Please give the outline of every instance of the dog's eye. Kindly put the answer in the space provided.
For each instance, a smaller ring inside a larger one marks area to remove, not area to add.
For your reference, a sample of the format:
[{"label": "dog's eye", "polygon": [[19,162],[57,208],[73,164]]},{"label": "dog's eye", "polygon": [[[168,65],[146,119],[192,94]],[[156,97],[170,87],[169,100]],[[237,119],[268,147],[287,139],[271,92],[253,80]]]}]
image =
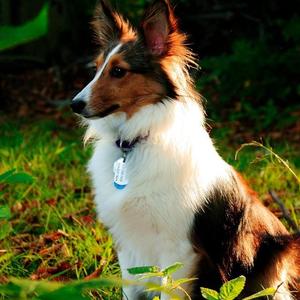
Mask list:
[{"label": "dog's eye", "polygon": [[117,67],[113,67],[110,72],[110,75],[113,77],[117,78],[121,78],[125,76],[127,72],[128,71],[120,67],[115,66]]}]

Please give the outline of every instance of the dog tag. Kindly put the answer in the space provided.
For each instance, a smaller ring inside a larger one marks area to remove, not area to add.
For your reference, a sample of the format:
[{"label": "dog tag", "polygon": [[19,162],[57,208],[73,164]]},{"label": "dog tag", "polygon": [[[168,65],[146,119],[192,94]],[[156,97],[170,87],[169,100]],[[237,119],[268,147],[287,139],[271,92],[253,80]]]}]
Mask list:
[{"label": "dog tag", "polygon": [[125,157],[122,157],[120,158],[114,162],[113,168],[114,174],[114,184],[115,188],[120,190],[125,188],[128,183],[128,181],[126,173],[126,166]]}]

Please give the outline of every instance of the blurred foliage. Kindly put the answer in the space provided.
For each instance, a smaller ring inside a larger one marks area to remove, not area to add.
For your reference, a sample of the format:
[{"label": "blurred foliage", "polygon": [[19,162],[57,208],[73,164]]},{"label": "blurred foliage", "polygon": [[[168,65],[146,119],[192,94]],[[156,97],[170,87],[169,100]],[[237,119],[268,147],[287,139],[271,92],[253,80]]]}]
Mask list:
[{"label": "blurred foliage", "polygon": [[[200,62],[205,74],[199,79],[198,84],[200,90],[204,90],[209,103],[207,107],[214,106],[213,110],[217,113],[217,107],[232,107],[232,103],[236,104],[240,107],[235,107],[235,114],[231,114],[231,119],[236,119],[247,116],[254,121],[260,121],[259,128],[265,128],[272,124],[274,121],[278,121],[278,116],[283,113],[282,108],[286,107],[287,103],[295,105],[299,105],[300,87],[299,79],[300,75],[300,18],[297,18],[287,21],[277,19],[276,24],[281,31],[276,44],[272,43],[271,37],[267,36],[263,39],[240,39],[234,42],[231,53],[205,58]],[[291,117],[290,122],[296,121]],[[291,112],[287,109],[286,113]]]},{"label": "blurred foliage", "polygon": [[37,16],[31,20],[21,25],[17,26],[0,26],[0,51],[17,46],[21,44],[27,43],[38,38],[43,36],[47,34],[48,30],[48,16],[49,6],[46,2],[43,7]]}]

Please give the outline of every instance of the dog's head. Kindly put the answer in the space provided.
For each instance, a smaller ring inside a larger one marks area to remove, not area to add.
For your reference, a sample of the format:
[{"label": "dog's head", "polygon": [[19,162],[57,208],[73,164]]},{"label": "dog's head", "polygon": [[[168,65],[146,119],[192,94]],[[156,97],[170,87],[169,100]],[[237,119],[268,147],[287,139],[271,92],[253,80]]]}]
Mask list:
[{"label": "dog's head", "polygon": [[155,104],[167,98],[176,99],[178,91],[176,83],[170,74],[171,70],[172,60],[186,64],[191,58],[190,51],[184,46],[185,35],[179,32],[173,10],[167,0],[157,0],[146,9],[139,28],[135,28],[118,13],[109,6],[106,1],[102,0],[96,11],[93,26],[100,49],[100,53],[95,60],[97,70],[94,78],[73,100],[71,106],[74,112],[86,118],[101,118],[113,113],[124,112],[128,119],[141,108],[147,105]]}]

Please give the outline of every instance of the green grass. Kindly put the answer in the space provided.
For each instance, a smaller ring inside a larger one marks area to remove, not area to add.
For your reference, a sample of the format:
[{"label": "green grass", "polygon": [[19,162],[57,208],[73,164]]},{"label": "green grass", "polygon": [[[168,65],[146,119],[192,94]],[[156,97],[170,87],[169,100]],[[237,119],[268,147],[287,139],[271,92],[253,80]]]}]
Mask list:
[{"label": "green grass", "polygon": [[[6,119],[0,126],[0,174],[12,169],[16,172],[24,172],[33,177],[33,181],[24,183],[0,181],[0,206],[4,215],[2,219],[0,214],[0,226],[2,223],[2,234],[0,228],[0,282],[4,282],[11,277],[65,281],[85,278],[92,273],[91,277],[119,275],[119,269],[111,238],[100,223],[96,222],[96,215],[91,193],[89,179],[84,168],[92,150],[82,146],[83,131],[74,124],[73,128],[60,126],[53,121],[41,120],[12,122]],[[275,190],[290,210],[295,223],[299,218],[300,201],[299,196],[299,184],[286,167],[278,162],[276,158],[263,149],[248,147],[239,152],[238,160],[233,159],[239,144],[228,145],[228,134],[235,134],[223,128],[212,132],[224,158],[245,175],[262,199],[276,214],[281,215],[278,207],[273,203],[268,194],[269,189]],[[286,143],[273,145],[273,150],[289,163],[298,176],[300,172],[300,161],[298,149]],[[110,288],[89,294],[92,299],[120,299],[120,290]],[[7,205],[11,212],[4,212]],[[265,141],[266,146],[272,141]]]},{"label": "green grass", "polygon": [[[34,179],[32,184],[1,184],[0,188],[1,192],[0,206],[8,205],[11,210],[10,224],[12,228],[11,232],[0,241],[0,278],[12,277],[28,277],[40,279],[47,278],[59,280],[77,279],[84,278],[96,270],[104,276],[114,275],[120,273],[112,246],[112,240],[101,224],[96,222],[95,211],[90,190],[88,177],[85,171],[85,165],[89,156],[90,149],[84,149],[82,145],[82,129],[62,129],[53,122],[49,121],[40,121],[35,123],[6,123],[1,126],[0,157],[1,155],[0,174],[13,168],[32,175]],[[103,299],[114,299],[109,297],[105,298],[106,291],[103,295]]]}]

